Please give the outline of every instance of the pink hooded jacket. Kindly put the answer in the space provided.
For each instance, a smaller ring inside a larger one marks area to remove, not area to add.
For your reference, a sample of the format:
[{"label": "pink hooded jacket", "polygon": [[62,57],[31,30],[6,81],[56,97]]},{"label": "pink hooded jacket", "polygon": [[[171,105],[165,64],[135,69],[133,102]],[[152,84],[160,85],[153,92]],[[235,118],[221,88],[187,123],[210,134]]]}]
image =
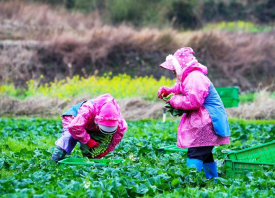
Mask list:
[{"label": "pink hooded jacket", "polygon": [[77,116],[62,116],[63,127],[68,129],[73,138],[79,141],[85,145],[90,139],[90,137],[87,131],[100,132],[98,125],[95,124],[95,120],[107,121],[111,120],[112,121],[116,120],[118,122],[118,126],[117,130],[114,134],[111,142],[108,147],[108,151],[113,151],[122,138],[127,129],[127,123],[123,118],[121,114],[120,109],[118,105],[110,94],[105,94],[93,99],[93,103],[89,100],[85,102],[81,106],[78,111]]},{"label": "pink hooded jacket", "polygon": [[183,114],[178,129],[177,147],[184,148],[206,146],[211,146],[225,144],[229,144],[230,142],[229,137],[222,137],[215,134],[211,118],[207,110],[203,105],[205,99],[208,94],[211,82],[207,76],[207,68],[199,63],[198,62],[193,55],[194,51],[190,48],[183,48],[176,51],[175,55],[169,58],[163,63],[160,66],[166,69],[172,70],[176,70],[177,74],[177,80],[174,86],[167,91],[170,93],[174,93],[174,95],[169,101],[172,107],[177,109],[190,110],[188,114]]}]

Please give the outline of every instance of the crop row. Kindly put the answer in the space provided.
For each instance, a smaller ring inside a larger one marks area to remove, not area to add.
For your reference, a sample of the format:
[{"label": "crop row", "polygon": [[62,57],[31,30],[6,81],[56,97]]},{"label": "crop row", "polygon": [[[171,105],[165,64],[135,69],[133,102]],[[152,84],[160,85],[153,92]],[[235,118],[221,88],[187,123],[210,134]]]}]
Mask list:
[{"label": "crop row", "polygon": [[[122,164],[105,166],[83,166],[57,165],[49,159],[54,146],[54,141],[61,135],[61,120],[31,119],[0,119],[0,197],[113,197],[181,197],[240,197],[272,197],[275,192],[275,171],[267,168],[241,175],[229,178],[225,176],[225,168],[222,164],[224,160],[220,150],[227,149],[241,149],[273,140],[275,136],[275,125],[269,124],[254,124],[231,122],[232,136],[230,145],[215,147],[214,154],[218,162],[220,178],[216,184],[211,180],[207,180],[203,173],[199,173],[194,169],[186,168],[186,156],[180,153],[170,154],[159,153],[158,148],[163,146],[174,145],[176,141],[176,133],[178,121],[169,120],[164,123],[157,120],[129,121],[129,128],[122,141],[113,153],[109,154],[106,158],[113,158],[126,159]],[[82,157],[77,147],[70,157]]]}]

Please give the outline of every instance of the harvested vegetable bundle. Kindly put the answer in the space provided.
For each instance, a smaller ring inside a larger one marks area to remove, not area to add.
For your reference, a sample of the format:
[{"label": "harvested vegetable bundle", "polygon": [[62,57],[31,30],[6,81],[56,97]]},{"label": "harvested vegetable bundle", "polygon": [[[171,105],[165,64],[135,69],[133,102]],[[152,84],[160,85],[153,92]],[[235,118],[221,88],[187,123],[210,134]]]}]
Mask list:
[{"label": "harvested vegetable bundle", "polygon": [[189,112],[186,110],[176,109],[172,107],[168,100],[170,100],[174,94],[172,93],[167,96],[162,98],[166,101],[166,104],[164,106],[167,110],[168,113],[169,111],[171,115],[174,116],[182,116],[183,114]]},{"label": "harvested vegetable bundle", "polygon": [[95,133],[91,132],[92,133],[89,133],[91,139],[95,140],[96,141],[100,144],[98,147],[89,148],[86,144],[81,145],[80,148],[82,152],[83,157],[94,158],[103,153],[108,147],[108,146],[112,140],[113,134],[107,135],[108,134],[98,133],[99,132]]}]

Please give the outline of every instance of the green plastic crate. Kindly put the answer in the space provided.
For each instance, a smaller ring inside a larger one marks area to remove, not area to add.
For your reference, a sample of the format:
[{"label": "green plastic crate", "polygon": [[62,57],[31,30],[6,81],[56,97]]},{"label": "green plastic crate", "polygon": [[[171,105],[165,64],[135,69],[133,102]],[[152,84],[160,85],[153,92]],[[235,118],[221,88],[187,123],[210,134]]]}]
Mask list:
[{"label": "green plastic crate", "polygon": [[239,87],[216,87],[216,89],[221,98],[237,98],[235,99],[239,98]]},{"label": "green plastic crate", "polygon": [[238,107],[239,103],[239,87],[217,87],[216,89],[219,95],[220,96],[225,108],[234,107]]},{"label": "green plastic crate", "polygon": [[226,158],[229,159],[234,160],[238,160],[252,162],[260,162],[275,163],[275,141],[272,141],[270,142],[256,146],[241,150],[237,151],[224,151],[222,152],[226,153]]},{"label": "green plastic crate", "polygon": [[251,171],[260,170],[264,167],[262,166],[269,166],[267,167],[273,166],[274,168],[275,164],[275,163],[269,163],[253,162],[241,161],[231,160],[227,159],[226,161],[225,159],[226,172],[226,176],[230,176],[238,174],[243,174],[247,171]]},{"label": "green plastic crate", "polygon": [[124,161],[122,160],[124,159],[92,159],[76,158],[66,158],[62,160],[57,163],[72,165],[105,165],[118,164]]},{"label": "green plastic crate", "polygon": [[224,151],[222,152],[226,154],[225,164],[227,167],[226,171],[226,175],[240,174],[245,172],[247,170],[256,170],[260,168],[262,167],[260,166],[275,166],[275,141],[272,141],[267,143],[256,146],[238,151]]},{"label": "green plastic crate", "polygon": [[238,107],[239,103],[239,99],[227,98],[221,98],[222,101],[225,108],[236,107]]},{"label": "green plastic crate", "polygon": [[159,148],[159,151],[161,151],[165,153],[168,153],[181,152],[187,153],[188,149],[187,148],[183,149],[176,147],[178,146],[173,145],[172,146],[168,146]]}]

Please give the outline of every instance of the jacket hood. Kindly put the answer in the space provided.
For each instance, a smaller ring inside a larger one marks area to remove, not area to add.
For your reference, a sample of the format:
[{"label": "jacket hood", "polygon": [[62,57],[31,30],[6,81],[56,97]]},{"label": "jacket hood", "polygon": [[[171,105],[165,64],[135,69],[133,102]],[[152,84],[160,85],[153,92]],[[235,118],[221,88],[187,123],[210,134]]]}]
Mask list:
[{"label": "jacket hood", "polygon": [[177,75],[177,80],[183,82],[187,75],[193,71],[199,71],[203,73],[203,74],[207,74],[207,67],[199,63],[197,59],[193,56],[194,52],[192,48],[188,47],[184,47],[184,48],[179,49],[173,54],[175,55],[169,55],[166,57],[166,61],[159,66],[169,70],[173,70],[176,71]]},{"label": "jacket hood", "polygon": [[115,101],[113,97],[109,94],[104,94],[94,99],[94,104],[96,109],[96,113],[95,120],[99,125],[109,126],[107,127],[117,126],[118,124],[118,120],[121,118],[120,109],[118,105]]}]

